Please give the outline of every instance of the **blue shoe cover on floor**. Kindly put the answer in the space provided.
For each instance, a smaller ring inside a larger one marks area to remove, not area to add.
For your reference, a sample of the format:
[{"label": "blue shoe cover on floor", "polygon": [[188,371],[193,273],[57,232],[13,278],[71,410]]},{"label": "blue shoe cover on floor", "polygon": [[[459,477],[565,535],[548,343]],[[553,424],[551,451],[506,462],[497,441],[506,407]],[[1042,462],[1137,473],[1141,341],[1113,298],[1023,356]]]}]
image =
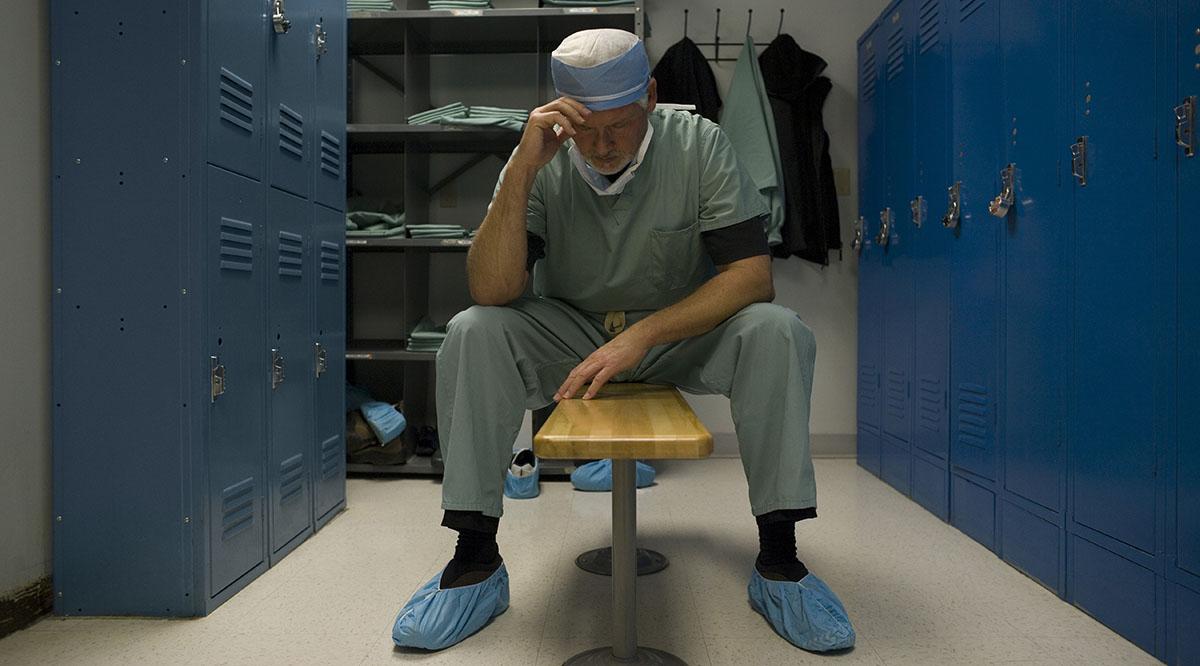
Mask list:
[{"label": "blue shoe cover on floor", "polygon": [[536,498],[540,492],[539,484],[540,470],[540,464],[530,449],[522,449],[514,454],[509,468],[506,472],[504,487],[504,493],[506,497],[514,499],[527,499]]},{"label": "blue shoe cover on floor", "polygon": [[819,652],[847,649],[854,645],[856,635],[840,600],[825,583],[811,573],[798,582],[768,580],[755,570],[748,585],[748,594],[752,607],[766,618],[773,629],[791,643],[805,650]]},{"label": "blue shoe cover on floor", "polygon": [[454,645],[478,631],[494,617],[504,612],[509,607],[509,579],[504,563],[483,582],[459,588],[439,589],[441,571],[417,591],[400,612],[393,626],[393,640],[397,646],[438,650]]},{"label": "blue shoe cover on floor", "polygon": [[[606,459],[587,463],[577,468],[571,475],[571,481],[575,488],[584,491],[612,491],[612,459]],[[656,470],[649,465],[638,461],[636,465],[636,487],[641,488],[653,484],[656,476]]]}]

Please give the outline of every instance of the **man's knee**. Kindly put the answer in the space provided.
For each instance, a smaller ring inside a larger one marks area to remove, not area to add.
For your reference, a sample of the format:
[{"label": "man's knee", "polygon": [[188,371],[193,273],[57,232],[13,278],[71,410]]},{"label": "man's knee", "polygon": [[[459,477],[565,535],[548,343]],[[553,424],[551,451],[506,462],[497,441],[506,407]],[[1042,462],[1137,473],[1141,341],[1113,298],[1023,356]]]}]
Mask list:
[{"label": "man's knee", "polygon": [[482,337],[489,337],[502,332],[505,328],[506,321],[514,315],[511,309],[503,306],[486,306],[474,305],[454,316],[447,325],[447,337],[462,337],[466,339],[476,339]]},{"label": "man's knee", "polygon": [[801,358],[810,359],[815,358],[816,348],[815,337],[811,330],[796,313],[785,307],[768,303],[756,303],[748,306],[738,313],[743,333],[752,339],[755,345],[785,345],[797,350]]}]

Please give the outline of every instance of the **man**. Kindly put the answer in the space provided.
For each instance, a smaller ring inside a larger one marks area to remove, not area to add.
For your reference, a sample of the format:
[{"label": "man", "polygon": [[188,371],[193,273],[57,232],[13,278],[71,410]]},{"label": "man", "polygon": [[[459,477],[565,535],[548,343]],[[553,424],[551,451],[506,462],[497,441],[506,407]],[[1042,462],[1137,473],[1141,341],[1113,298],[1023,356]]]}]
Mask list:
[{"label": "man", "polygon": [[[468,257],[468,281],[475,306],[453,318],[438,358],[438,413],[445,465],[442,524],[460,534],[453,559],[409,601],[396,620],[392,637],[398,645],[440,649],[463,639],[508,607],[508,575],[496,543],[504,477],[525,410],[566,399],[591,399],[607,381],[635,381],[675,385],[694,394],[723,394],[730,398],[761,545],[749,588],[752,603],[784,638],[805,649],[821,651],[851,647],[855,635],[836,596],[796,558],[794,522],[815,516],[815,484],[809,448],[808,420],[815,351],[814,336],[792,311],[776,306],[763,219],[768,210],[752,182],[738,167],[731,146],[716,124],[685,112],[655,111],[656,89],[642,42],[630,32],[605,29],[574,33],[552,55],[552,75],[559,99],[534,110],[506,167]],[[534,298],[523,298],[532,271]]]}]

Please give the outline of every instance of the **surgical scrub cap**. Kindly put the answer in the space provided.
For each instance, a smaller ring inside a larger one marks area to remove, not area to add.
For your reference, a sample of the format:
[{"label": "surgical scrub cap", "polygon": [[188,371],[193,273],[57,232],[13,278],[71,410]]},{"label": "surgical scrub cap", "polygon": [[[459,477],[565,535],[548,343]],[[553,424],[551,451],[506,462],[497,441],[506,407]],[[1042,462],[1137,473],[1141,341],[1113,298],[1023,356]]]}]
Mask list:
[{"label": "surgical scrub cap", "polygon": [[650,77],[649,62],[642,41],[634,34],[619,29],[593,29],[577,32],[567,37],[551,55],[551,70],[556,93],[575,99],[594,111],[602,111],[633,103],[646,94]]}]

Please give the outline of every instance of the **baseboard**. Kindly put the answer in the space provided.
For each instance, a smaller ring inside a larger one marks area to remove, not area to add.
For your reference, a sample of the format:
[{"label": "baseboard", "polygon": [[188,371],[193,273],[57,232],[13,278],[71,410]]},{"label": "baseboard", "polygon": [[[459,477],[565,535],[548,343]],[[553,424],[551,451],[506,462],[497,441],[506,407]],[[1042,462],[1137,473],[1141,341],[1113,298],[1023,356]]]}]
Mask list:
[{"label": "baseboard", "polygon": [[[852,458],[856,456],[857,439],[855,434],[813,434],[810,441],[812,456],[816,458]],[[714,448],[713,457],[726,458],[740,458],[738,442],[735,433],[714,433]]]},{"label": "baseboard", "polygon": [[20,590],[5,598],[0,598],[0,638],[7,636],[36,622],[40,618],[53,610],[53,590],[50,577],[43,577],[29,586]]}]

